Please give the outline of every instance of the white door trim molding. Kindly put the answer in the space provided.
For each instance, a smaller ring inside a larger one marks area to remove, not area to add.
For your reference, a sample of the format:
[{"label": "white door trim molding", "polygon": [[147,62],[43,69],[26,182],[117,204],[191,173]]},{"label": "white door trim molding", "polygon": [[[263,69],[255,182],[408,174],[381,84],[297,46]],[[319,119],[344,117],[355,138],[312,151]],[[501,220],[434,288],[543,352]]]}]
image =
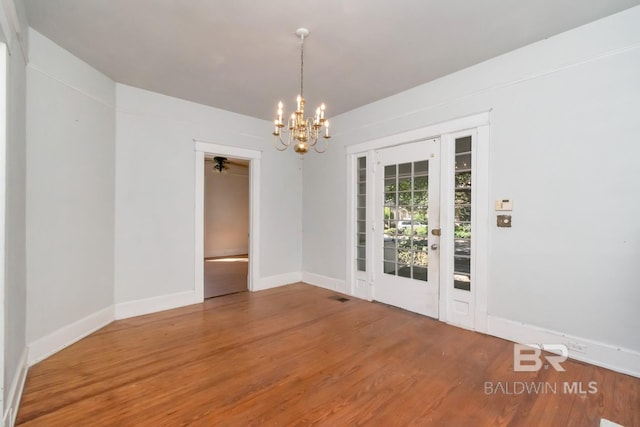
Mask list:
[{"label": "white door trim molding", "polygon": [[195,163],[194,167],[195,173],[195,245],[194,258],[195,278],[194,289],[196,302],[202,302],[204,298],[204,160],[205,154],[213,154],[248,160],[250,161],[250,196],[249,206],[250,214],[249,237],[249,268],[248,287],[250,291],[257,290],[259,286],[259,259],[260,237],[259,221],[260,215],[260,168],[261,152],[259,151],[218,144],[196,139],[193,139],[195,146]]},{"label": "white door trim molding", "polygon": [[475,169],[476,195],[474,201],[474,216],[476,227],[475,235],[476,241],[474,254],[475,276],[472,280],[476,280],[475,295],[475,330],[486,334],[488,330],[488,265],[489,261],[488,254],[489,250],[490,210],[491,206],[489,190],[490,186],[489,175],[489,163],[490,125],[477,126],[476,133]]},{"label": "white door trim molding", "polygon": [[435,137],[439,137],[444,134],[452,133],[479,127],[490,123],[490,110],[469,116],[458,118],[424,127],[387,136],[381,138],[352,145],[346,147],[347,155],[353,155],[356,153],[364,153],[370,150],[374,150],[424,139]]},{"label": "white door trim molding", "polygon": [[[0,305],[0,347],[2,350],[0,353],[0,366],[2,366],[2,372],[0,372],[0,378],[1,384],[4,384],[5,366],[4,354],[5,342],[5,307],[6,303],[5,298],[6,293],[5,288],[5,262],[6,256],[5,252],[6,242],[5,230],[6,224],[6,188],[7,184],[6,177],[6,167],[7,129],[6,124],[7,120],[7,101],[8,97],[7,88],[7,44],[0,42],[0,116],[3,120],[0,120],[0,246],[0,298],[2,303]],[[0,414],[4,414],[4,392],[0,397]],[[4,24],[2,28],[4,31]]]},{"label": "white door trim molding", "polygon": [[[424,139],[439,137],[470,130],[476,131],[475,169],[476,190],[475,205],[475,250],[473,254],[475,266],[475,273],[472,279],[475,283],[475,321],[474,329],[487,334],[488,279],[487,262],[488,254],[489,218],[489,164],[490,110],[472,115],[451,120],[357,144],[346,147],[347,211],[347,252],[346,290],[355,297],[371,300],[372,296],[370,288],[376,277],[368,270],[366,276],[367,283],[365,289],[357,284],[364,281],[365,274],[356,274],[355,254],[356,238],[354,221],[356,186],[355,179],[357,157],[367,156],[367,211],[373,212],[371,175],[375,166],[372,159],[374,150],[380,149]],[[440,286],[441,291],[440,320],[449,322],[447,306],[446,280],[441,275]],[[441,270],[447,271],[447,267],[443,264],[447,258],[442,253],[441,260]],[[367,258],[371,257],[370,244],[367,244]],[[372,225],[367,223],[369,237]],[[444,162],[446,156],[442,156]]]}]

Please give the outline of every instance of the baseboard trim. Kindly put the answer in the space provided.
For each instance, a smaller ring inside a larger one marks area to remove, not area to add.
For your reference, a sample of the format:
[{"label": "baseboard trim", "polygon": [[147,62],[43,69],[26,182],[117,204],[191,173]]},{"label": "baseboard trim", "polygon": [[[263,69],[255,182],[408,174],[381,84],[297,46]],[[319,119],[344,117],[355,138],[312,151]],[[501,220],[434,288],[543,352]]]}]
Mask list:
[{"label": "baseboard trim", "polygon": [[121,303],[115,305],[114,315],[116,320],[128,318],[157,312],[180,307],[197,303],[194,290],[176,293]]},{"label": "baseboard trim", "polygon": [[63,327],[48,335],[38,339],[28,344],[28,366],[32,366],[68,346],[76,342],[108,324],[114,320],[114,307],[110,306],[68,325]]},{"label": "baseboard trim", "polygon": [[348,293],[346,287],[346,281],[344,280],[337,279],[326,276],[308,272],[302,272],[302,281],[309,284],[319,287],[327,289],[346,294]]},{"label": "baseboard trim", "polygon": [[251,290],[254,291],[264,290],[282,286],[293,283],[301,282],[301,272],[291,272],[288,273],[260,278],[253,286]]},{"label": "baseboard trim", "polygon": [[8,392],[3,419],[3,426],[9,427],[13,427],[15,423],[26,379],[28,368],[28,348],[25,347],[19,361],[17,371],[13,378]]},{"label": "baseboard trim", "polygon": [[[605,368],[618,372],[640,378],[640,352],[611,345],[587,339],[510,320],[495,316],[488,316],[487,334],[522,344],[538,343],[547,344],[563,344],[568,346],[570,358]],[[575,351],[570,343],[587,346],[584,352]]]}]

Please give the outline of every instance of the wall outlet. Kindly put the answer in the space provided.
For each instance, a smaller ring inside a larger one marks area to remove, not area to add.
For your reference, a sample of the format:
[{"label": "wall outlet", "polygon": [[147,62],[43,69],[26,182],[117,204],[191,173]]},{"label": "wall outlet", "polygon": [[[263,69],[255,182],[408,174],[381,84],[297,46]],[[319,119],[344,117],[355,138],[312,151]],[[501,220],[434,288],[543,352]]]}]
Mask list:
[{"label": "wall outlet", "polygon": [[568,342],[566,345],[568,349],[577,352],[582,353],[586,353],[587,351],[587,345],[582,343],[574,342]]}]

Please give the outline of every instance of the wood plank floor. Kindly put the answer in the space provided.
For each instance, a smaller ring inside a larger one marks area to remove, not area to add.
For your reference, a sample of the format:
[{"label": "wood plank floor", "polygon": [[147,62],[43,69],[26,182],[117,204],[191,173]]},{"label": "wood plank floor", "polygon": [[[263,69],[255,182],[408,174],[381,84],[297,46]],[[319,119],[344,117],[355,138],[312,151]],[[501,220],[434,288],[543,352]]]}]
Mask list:
[{"label": "wood plank floor", "polygon": [[[18,426],[118,426],[257,425],[397,426],[406,425],[459,426],[599,426],[600,416],[626,426],[640,426],[640,379],[574,361],[565,362],[566,373],[548,369],[533,373],[513,372],[513,344],[507,341],[456,328],[432,319],[384,305],[352,299],[344,303],[328,298],[335,293],[303,284],[296,284],[261,292],[232,294],[196,305],[115,322],[29,369],[18,417]],[[562,383],[580,382],[586,392],[588,381],[595,381],[597,393],[563,393]],[[545,392],[515,394],[519,383],[547,383]],[[549,388],[556,383],[557,393]],[[503,391],[494,389],[503,383]]]},{"label": "wood plank floor", "polygon": [[248,255],[239,255],[233,256],[210,258],[205,258],[204,263],[204,298],[216,297],[233,293],[247,291],[248,263]]}]

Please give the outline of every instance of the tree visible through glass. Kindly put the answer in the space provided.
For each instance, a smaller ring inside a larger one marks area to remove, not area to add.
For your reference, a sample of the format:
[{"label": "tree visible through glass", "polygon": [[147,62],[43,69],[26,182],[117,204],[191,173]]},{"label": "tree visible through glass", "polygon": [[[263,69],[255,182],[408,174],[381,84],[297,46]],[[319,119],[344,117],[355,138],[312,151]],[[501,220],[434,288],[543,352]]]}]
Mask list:
[{"label": "tree visible through glass", "polygon": [[429,164],[426,160],[418,162],[389,165],[385,166],[384,175],[384,218],[383,222],[384,232],[383,271],[389,274],[426,281],[428,276],[428,204]]}]

